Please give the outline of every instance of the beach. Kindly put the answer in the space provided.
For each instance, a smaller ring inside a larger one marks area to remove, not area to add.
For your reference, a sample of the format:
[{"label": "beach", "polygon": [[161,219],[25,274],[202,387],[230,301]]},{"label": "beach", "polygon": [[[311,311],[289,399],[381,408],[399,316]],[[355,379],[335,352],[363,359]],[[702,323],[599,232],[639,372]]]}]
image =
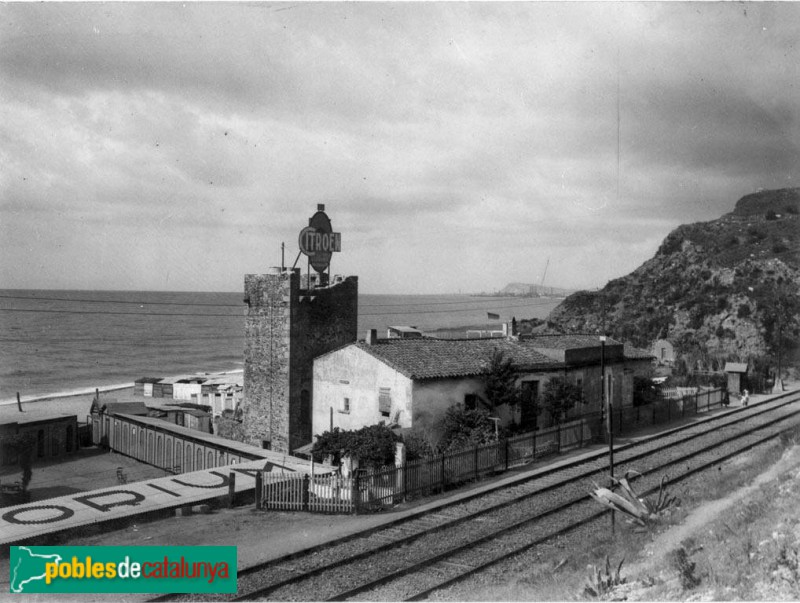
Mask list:
[{"label": "beach", "polygon": [[[0,403],[0,422],[5,422],[17,420],[28,420],[47,417],[56,414],[77,415],[79,424],[85,423],[90,411],[92,401],[95,396],[95,391],[86,389],[70,393],[39,397],[32,399],[22,399],[22,412],[20,412],[16,401]],[[99,389],[101,401],[105,399],[123,399],[127,400],[133,397],[133,383],[125,385],[114,386]],[[146,402],[152,398],[150,398],[136,398]]]}]

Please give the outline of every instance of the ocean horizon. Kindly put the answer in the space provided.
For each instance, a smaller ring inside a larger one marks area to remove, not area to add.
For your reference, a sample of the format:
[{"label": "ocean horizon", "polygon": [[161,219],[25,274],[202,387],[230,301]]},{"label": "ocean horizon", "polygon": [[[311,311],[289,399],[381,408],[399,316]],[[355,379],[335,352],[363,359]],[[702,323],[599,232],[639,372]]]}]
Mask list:
[{"label": "ocean horizon", "polygon": [[[93,291],[85,290],[36,290],[2,289],[0,297],[0,404],[15,402],[17,393],[25,400],[44,396],[51,397],[126,385],[143,376],[169,376],[188,373],[241,370],[243,363],[245,306],[242,292]],[[403,295],[359,294],[358,338],[363,338],[368,329],[376,329],[382,338],[389,326],[414,326],[425,331],[499,325],[512,319],[545,318],[561,300],[553,298],[477,297],[465,294],[409,294]],[[488,313],[500,315],[500,319],[488,319]]]}]

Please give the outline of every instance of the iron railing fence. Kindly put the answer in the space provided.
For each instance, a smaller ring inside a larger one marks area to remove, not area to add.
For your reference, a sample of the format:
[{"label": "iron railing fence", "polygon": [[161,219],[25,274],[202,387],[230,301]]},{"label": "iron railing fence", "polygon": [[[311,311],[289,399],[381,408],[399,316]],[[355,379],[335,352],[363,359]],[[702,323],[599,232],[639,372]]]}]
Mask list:
[{"label": "iron railing fence", "polygon": [[[409,499],[427,496],[470,481],[475,481],[542,458],[603,441],[606,436],[606,416],[602,413],[590,413],[553,427],[513,436],[491,443],[408,462],[401,466],[390,466],[367,470],[358,470],[346,478],[339,473],[316,475],[293,473],[280,474],[264,471],[257,483],[261,495],[256,497],[256,507],[277,510],[328,513],[360,513],[380,510]],[[720,389],[702,391],[676,399],[666,399],[647,405],[612,409],[611,421],[614,437],[625,435],[648,426],[670,422],[722,406],[725,391]]]}]

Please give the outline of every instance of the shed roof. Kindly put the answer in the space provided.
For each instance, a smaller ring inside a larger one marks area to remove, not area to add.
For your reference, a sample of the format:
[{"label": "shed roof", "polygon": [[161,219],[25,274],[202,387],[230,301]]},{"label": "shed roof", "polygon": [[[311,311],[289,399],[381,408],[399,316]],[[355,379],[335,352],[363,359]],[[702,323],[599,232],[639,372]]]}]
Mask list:
[{"label": "shed roof", "polygon": [[488,371],[495,350],[501,351],[519,369],[554,368],[563,364],[537,351],[529,342],[504,339],[472,339],[454,340],[422,338],[418,339],[382,339],[371,345],[361,342],[353,344],[373,356],[412,379],[426,379],[471,376],[484,374]]},{"label": "shed roof", "polygon": [[147,415],[149,411],[144,402],[121,402],[109,400],[101,404],[101,411],[107,414]]},{"label": "shed roof", "polygon": [[747,373],[747,363],[726,362],[724,370],[725,372],[738,373]]},{"label": "shed roof", "polygon": [[650,360],[656,356],[650,351],[635,347],[625,342],[624,347],[624,355],[625,359],[633,360],[637,360],[642,359]]}]

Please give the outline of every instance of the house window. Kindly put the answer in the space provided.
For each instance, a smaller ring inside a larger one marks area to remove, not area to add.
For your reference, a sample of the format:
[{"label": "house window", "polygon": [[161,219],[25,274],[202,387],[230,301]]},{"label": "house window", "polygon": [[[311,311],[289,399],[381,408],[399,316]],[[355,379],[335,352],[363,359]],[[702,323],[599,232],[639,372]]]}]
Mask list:
[{"label": "house window", "polygon": [[382,416],[387,417],[390,415],[391,407],[391,388],[379,388],[379,410]]},{"label": "house window", "polygon": [[464,406],[466,410],[475,410],[477,407],[477,394],[465,394],[464,399]]},{"label": "house window", "polygon": [[341,410],[342,413],[350,413],[350,398],[348,397],[344,397],[343,400]]}]

